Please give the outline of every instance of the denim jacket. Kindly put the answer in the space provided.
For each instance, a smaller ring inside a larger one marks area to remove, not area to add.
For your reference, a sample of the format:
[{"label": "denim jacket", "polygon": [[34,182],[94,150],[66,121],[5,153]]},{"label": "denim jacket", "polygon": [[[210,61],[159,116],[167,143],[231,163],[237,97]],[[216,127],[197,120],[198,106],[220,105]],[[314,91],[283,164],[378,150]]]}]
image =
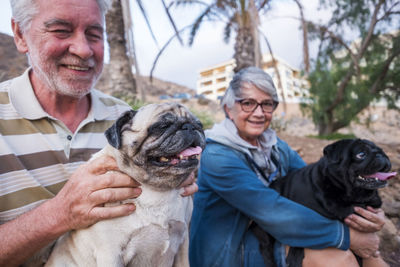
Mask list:
[{"label": "denim jacket", "polygon": [[[194,208],[191,222],[189,255],[191,267],[218,267],[265,266],[259,250],[258,241],[251,231],[247,229],[250,221],[253,220],[279,242],[286,245],[318,249],[329,247],[336,247],[344,250],[348,249],[350,244],[348,227],[338,221],[325,218],[312,210],[283,197],[265,185],[250,166],[243,153],[223,144],[207,139],[207,145],[201,157],[198,179],[199,190],[194,197]],[[275,149],[279,152],[279,170],[282,177],[292,170],[305,166],[304,162],[298,154],[290,148],[288,144],[278,138]],[[281,262],[276,255],[276,262]]]}]

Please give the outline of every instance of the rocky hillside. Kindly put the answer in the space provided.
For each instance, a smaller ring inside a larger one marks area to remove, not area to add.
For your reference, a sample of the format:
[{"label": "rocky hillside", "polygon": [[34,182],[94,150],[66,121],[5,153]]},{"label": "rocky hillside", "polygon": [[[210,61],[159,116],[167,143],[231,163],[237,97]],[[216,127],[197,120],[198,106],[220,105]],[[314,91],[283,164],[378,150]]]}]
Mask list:
[{"label": "rocky hillside", "polygon": [[6,34],[0,33],[0,81],[2,81],[15,77],[19,75],[27,68],[28,64],[26,56],[18,52],[15,46],[13,37]]},{"label": "rocky hillside", "polygon": [[[195,91],[187,87],[171,82],[164,81],[159,79],[155,77],[152,78],[152,81],[150,81],[149,77],[140,77],[140,79],[136,81],[137,88],[139,99],[143,92],[146,97],[153,101],[157,99],[161,95],[167,95],[171,96],[176,93],[188,93],[193,96],[195,93]],[[101,77],[96,86],[100,90],[109,94],[113,94],[113,85],[109,84],[107,79],[111,74],[109,73],[109,69],[107,64],[105,64]]]}]

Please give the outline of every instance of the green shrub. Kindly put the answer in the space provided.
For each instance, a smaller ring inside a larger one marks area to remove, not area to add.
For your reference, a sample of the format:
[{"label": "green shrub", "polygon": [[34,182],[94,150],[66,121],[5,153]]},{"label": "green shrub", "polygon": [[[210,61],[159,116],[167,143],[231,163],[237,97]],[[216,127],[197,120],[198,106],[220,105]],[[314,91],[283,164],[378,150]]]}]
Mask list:
[{"label": "green shrub", "polygon": [[126,92],[121,93],[119,92],[115,92],[117,93],[113,93],[113,96],[127,103],[133,110],[137,110],[141,107],[149,103],[141,101],[140,99],[136,98],[133,94],[129,93],[124,93]]},{"label": "green shrub", "polygon": [[191,108],[191,112],[200,120],[203,125],[203,129],[209,129],[213,126],[215,122],[213,118],[208,112],[200,111],[192,109]]},{"label": "green shrub", "polygon": [[276,131],[277,132],[281,132],[286,130],[287,126],[287,121],[283,118],[281,118],[273,117],[271,123],[270,128]]}]

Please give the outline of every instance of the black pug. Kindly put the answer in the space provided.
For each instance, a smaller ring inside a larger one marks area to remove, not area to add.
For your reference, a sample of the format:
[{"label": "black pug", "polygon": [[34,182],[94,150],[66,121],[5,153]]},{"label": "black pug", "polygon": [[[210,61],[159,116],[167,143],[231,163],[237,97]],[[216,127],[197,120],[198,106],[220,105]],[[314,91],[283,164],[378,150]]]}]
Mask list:
[{"label": "black pug", "polygon": [[[387,180],[395,176],[395,172],[390,173],[391,164],[389,159],[383,150],[370,141],[359,139],[344,139],[326,146],[323,151],[323,157],[318,161],[305,167],[290,173],[286,176],[272,182],[269,186],[284,196],[316,211],[327,218],[336,219],[343,221],[347,216],[354,213],[354,206],[379,208],[382,202],[376,189],[383,187],[387,184]],[[253,224],[251,228],[260,241],[260,248],[267,266],[274,266],[272,250],[273,238],[265,232],[258,225]],[[288,266],[293,267],[302,266],[302,261],[304,257],[304,248],[290,248],[286,261]],[[361,265],[361,259],[357,259]]]}]

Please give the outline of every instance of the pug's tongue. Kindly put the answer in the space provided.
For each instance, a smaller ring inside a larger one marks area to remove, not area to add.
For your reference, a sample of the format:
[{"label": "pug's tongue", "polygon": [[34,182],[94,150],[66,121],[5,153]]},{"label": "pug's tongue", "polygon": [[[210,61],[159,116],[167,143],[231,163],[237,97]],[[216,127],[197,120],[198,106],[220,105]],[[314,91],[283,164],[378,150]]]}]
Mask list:
[{"label": "pug's tongue", "polygon": [[377,172],[377,173],[369,175],[363,176],[366,178],[379,178],[377,179],[384,181],[392,178],[398,173],[394,172],[387,173],[381,172]]},{"label": "pug's tongue", "polygon": [[199,146],[195,146],[197,147],[190,147],[184,150],[178,154],[178,157],[189,157],[194,155],[198,155],[202,152],[202,148]]},{"label": "pug's tongue", "polygon": [[171,164],[174,165],[178,164],[180,161],[180,160],[194,155],[198,155],[202,152],[202,148],[198,146],[194,147],[190,147],[182,151],[177,155],[176,154],[176,158],[174,158],[171,160]]}]

